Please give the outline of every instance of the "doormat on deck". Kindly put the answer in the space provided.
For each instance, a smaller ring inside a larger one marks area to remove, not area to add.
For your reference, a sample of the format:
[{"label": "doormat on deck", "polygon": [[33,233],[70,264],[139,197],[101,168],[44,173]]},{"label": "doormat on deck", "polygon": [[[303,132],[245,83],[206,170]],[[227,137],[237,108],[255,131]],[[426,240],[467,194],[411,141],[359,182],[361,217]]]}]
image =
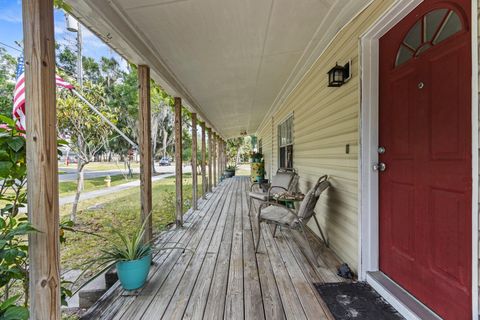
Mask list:
[{"label": "doormat on deck", "polygon": [[362,282],[356,283],[337,283],[315,284],[317,290],[327,305],[334,318],[338,320],[346,320],[350,319],[361,320],[400,320],[404,318],[389,304],[369,285]]}]

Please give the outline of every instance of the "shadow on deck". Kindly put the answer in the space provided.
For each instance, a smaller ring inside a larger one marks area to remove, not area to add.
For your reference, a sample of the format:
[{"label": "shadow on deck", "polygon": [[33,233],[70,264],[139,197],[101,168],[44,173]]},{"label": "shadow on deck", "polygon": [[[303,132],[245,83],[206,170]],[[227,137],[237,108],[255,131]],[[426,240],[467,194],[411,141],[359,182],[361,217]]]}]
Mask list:
[{"label": "shadow on deck", "polygon": [[235,177],[222,182],[207,199],[200,201],[198,211],[186,215],[184,228],[166,231],[160,236],[159,245],[185,247],[194,251],[170,250],[162,251],[155,256],[147,284],[137,292],[125,292],[117,283],[84,315],[82,319],[240,319],[332,319],[322,300],[314,288],[312,283],[344,281],[335,274],[339,263],[333,253],[311,235],[313,247],[317,255],[320,267],[313,266],[300,249],[301,239],[293,231],[279,230],[274,239],[268,226],[262,226],[263,235],[258,254],[254,253],[255,217],[248,217],[247,194],[250,180],[246,177]]}]

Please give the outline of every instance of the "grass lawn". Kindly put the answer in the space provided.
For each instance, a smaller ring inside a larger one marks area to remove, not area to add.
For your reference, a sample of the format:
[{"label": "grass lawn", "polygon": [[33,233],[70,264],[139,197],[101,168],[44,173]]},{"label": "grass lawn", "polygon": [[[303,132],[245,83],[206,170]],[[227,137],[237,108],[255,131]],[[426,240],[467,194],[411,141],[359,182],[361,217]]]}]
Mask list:
[{"label": "grass lawn", "polygon": [[[80,202],[77,217],[76,229],[109,237],[111,234],[109,226],[114,226],[130,233],[139,226],[140,217],[140,191],[138,187],[105,196]],[[100,248],[106,248],[107,242],[103,239],[83,233],[65,232],[66,242],[61,247],[61,260],[62,270],[79,269],[84,269],[88,260],[98,256]],[[170,177],[153,183],[153,222],[154,232],[158,234],[174,221],[175,209],[175,177]],[[190,174],[185,174],[184,179],[184,213],[190,208],[192,195],[192,180]],[[67,220],[72,205],[65,205],[60,208],[61,220]],[[97,270],[94,266],[91,271],[85,274],[86,279]],[[202,190],[200,183],[198,190]]]},{"label": "grass lawn", "polygon": [[[85,179],[84,184],[84,188],[83,192],[93,191],[94,190],[106,188],[105,177],[96,177],[98,178]],[[60,196],[64,196],[68,195],[75,194],[77,185],[77,181],[63,181],[59,183],[59,192]],[[122,184],[133,181],[139,179],[139,174],[134,174],[132,178],[125,179],[124,175],[111,175],[111,186]]]},{"label": "grass lawn", "polygon": [[239,176],[250,176],[250,165],[249,163],[245,163],[243,164],[239,164],[237,169],[236,170],[236,175]]},{"label": "grass lawn", "polygon": [[[86,165],[86,170],[95,170],[99,171],[108,170],[126,170],[126,168],[123,162],[92,162]],[[74,169],[78,166],[74,163],[73,163],[68,166],[63,162],[59,162],[58,166],[59,166],[60,170],[62,168],[74,168]],[[139,168],[140,164],[135,162],[131,162],[131,168]]]}]

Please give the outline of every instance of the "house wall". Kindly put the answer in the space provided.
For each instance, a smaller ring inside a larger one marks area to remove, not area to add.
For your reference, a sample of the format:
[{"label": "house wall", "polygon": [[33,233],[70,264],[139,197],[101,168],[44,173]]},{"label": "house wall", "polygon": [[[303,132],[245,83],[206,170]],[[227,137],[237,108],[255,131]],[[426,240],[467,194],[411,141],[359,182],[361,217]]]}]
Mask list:
[{"label": "house wall", "polygon": [[[358,268],[358,243],[359,173],[359,151],[360,95],[359,38],[394,1],[390,0],[375,0],[360,14],[341,30],[333,41],[307,73],[295,89],[274,113],[263,121],[257,133],[262,141],[267,173],[271,178],[278,166],[277,126],[291,113],[294,117],[294,168],[298,170],[300,177],[299,187],[303,193],[322,175],[329,174],[332,186],[320,200],[316,208],[317,216],[333,249],[342,261],[346,261],[355,272]],[[352,59],[352,79],[340,88],[328,88],[327,73],[336,63],[344,64]],[[309,227],[318,234],[318,231],[312,220]],[[350,152],[346,154],[346,145],[349,145]]]}]

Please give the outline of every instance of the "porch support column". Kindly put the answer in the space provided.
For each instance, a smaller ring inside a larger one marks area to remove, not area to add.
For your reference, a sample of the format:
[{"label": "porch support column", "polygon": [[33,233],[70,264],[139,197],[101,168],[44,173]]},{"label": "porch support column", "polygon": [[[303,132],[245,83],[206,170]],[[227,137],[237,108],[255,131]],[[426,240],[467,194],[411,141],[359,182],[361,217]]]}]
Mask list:
[{"label": "porch support column", "polygon": [[222,145],[222,141],[220,137],[219,136],[218,143],[218,175],[219,183],[220,183],[223,171],[222,168],[222,160],[223,156]]},{"label": "porch support column", "polygon": [[29,222],[39,231],[29,234],[29,247],[30,273],[29,290],[30,314],[33,319],[48,319],[56,320],[61,319],[60,304],[59,227],[58,176],[57,149],[55,64],[54,31],[53,0],[24,0],[22,9],[23,13],[23,26],[25,53],[25,86],[27,111],[26,120],[27,175],[29,183],[28,196]]},{"label": "porch support column", "polygon": [[222,141],[223,147],[223,165],[224,171],[227,167],[227,143],[224,141]]},{"label": "porch support column", "polygon": [[213,187],[216,187],[217,185],[217,136],[215,132],[212,135],[212,141],[213,147],[212,146],[213,151],[212,154],[213,160],[212,158],[213,166]]},{"label": "porch support column", "polygon": [[183,203],[182,172],[182,111],[181,98],[175,97],[174,101],[175,109],[175,161],[176,193],[176,226],[179,227],[183,226]]},{"label": "porch support column", "polygon": [[223,141],[224,156],[223,163],[224,169],[228,168],[227,167],[227,142],[225,141]]},{"label": "porch support column", "polygon": [[152,218],[151,214],[152,208],[152,154],[151,131],[151,110],[150,87],[150,68],[145,65],[139,65],[138,68],[139,94],[139,136],[140,158],[140,179],[141,185],[140,189],[141,213],[141,217],[142,225],[147,220],[144,238],[144,242],[149,242],[153,239],[152,222]]},{"label": "porch support column", "polygon": [[201,158],[202,184],[202,196],[205,200],[208,187],[208,181],[206,175],[206,134],[205,123],[201,122]]},{"label": "porch support column", "polygon": [[193,210],[197,210],[198,208],[198,203],[197,205],[198,197],[198,187],[197,164],[197,115],[196,113],[192,113],[192,159],[191,163],[192,167],[192,196]]},{"label": "porch support column", "polygon": [[212,192],[212,153],[213,155],[212,148],[212,135],[211,128],[207,128],[208,140],[208,192]]}]

